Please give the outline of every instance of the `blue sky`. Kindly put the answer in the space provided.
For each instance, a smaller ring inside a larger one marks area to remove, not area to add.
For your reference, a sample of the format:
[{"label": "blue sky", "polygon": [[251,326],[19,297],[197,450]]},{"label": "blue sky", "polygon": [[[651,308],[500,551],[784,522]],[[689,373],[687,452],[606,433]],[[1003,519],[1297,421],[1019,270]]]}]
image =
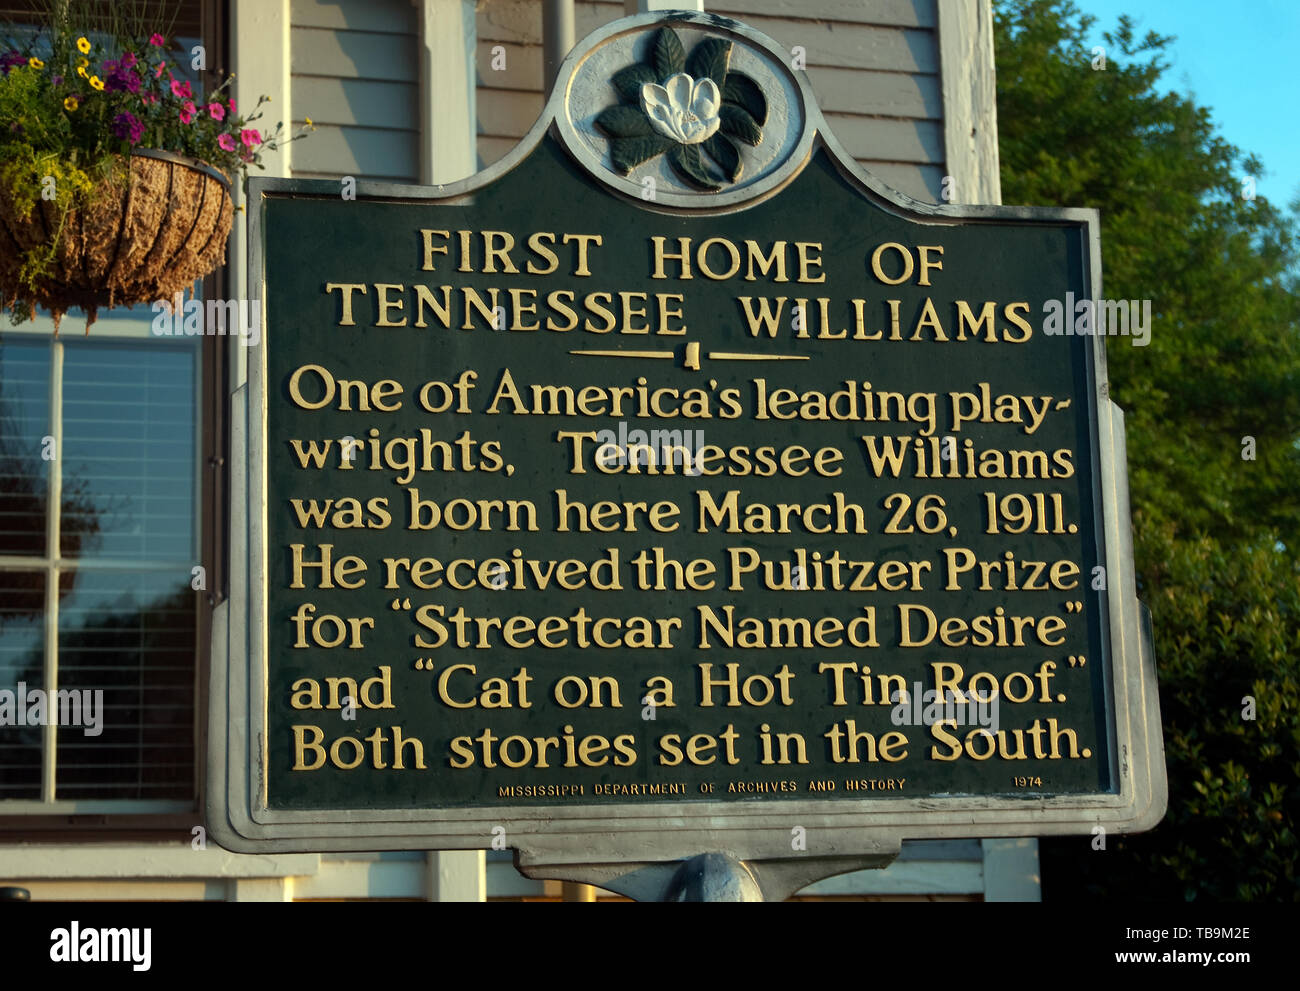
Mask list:
[{"label": "blue sky", "polygon": [[1115,28],[1120,14],[1131,14],[1138,39],[1150,30],[1177,38],[1163,53],[1169,66],[1162,78],[1163,88],[1194,97],[1199,105],[1208,107],[1222,137],[1246,152],[1255,152],[1263,161],[1265,173],[1257,178],[1256,192],[1283,208],[1300,194],[1300,0],[1150,0],[1074,0],[1076,7],[1097,19],[1091,30],[1099,44],[1102,31]]}]

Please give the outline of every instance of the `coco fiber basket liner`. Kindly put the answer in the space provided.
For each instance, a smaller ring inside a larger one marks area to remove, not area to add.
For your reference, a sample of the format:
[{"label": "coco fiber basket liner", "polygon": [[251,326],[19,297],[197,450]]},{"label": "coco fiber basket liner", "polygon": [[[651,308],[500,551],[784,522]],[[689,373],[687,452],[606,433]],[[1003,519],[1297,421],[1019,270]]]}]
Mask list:
[{"label": "coco fiber basket liner", "polygon": [[222,174],[200,161],[160,151],[137,151],[129,157],[129,182],[116,184],[106,179],[86,207],[69,211],[51,271],[32,288],[17,284],[22,251],[50,243],[59,226],[55,204],[40,201],[27,220],[20,220],[8,198],[0,194],[0,285],[8,296],[48,309],[54,316],[56,332],[63,314],[74,305],[87,310],[87,330],[101,307],[168,301],[223,263],[234,210],[228,181]]}]

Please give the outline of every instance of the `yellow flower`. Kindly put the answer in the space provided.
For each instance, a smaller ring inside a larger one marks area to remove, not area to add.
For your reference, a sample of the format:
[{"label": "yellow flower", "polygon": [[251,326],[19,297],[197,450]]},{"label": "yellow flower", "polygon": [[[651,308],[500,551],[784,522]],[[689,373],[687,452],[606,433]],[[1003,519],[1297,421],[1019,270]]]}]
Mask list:
[{"label": "yellow flower", "polygon": [[104,84],[96,74],[89,77],[90,85],[95,89],[101,91],[104,89]]},{"label": "yellow flower", "polygon": [[90,53],[91,45],[87,38],[82,37],[77,40],[76,45],[79,51],[84,54]]},{"label": "yellow flower", "polygon": [[308,115],[305,119],[305,124],[309,127],[315,127],[312,120]]},{"label": "yellow flower", "polygon": [[63,104],[66,110],[73,111],[78,110],[79,103],[76,96],[69,96],[64,100]]},{"label": "yellow flower", "polygon": [[77,71],[80,76],[84,78],[88,78],[88,74],[86,71],[85,67],[78,67]]},{"label": "yellow flower", "polygon": [[28,61],[29,66],[36,69],[40,69],[44,68],[44,62],[38,58],[32,56]]},{"label": "yellow flower", "polygon": [[83,58],[79,60],[79,67],[84,68],[88,67],[89,63],[88,59]]}]

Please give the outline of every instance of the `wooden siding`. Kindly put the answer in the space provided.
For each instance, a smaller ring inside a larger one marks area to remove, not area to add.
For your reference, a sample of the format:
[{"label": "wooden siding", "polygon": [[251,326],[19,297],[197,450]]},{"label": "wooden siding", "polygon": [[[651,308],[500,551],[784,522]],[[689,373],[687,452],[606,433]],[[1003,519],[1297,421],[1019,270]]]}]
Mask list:
[{"label": "wooden siding", "polygon": [[299,125],[310,116],[317,131],[293,146],[292,169],[294,177],[342,177],[417,182],[419,170],[417,11],[409,0],[291,0],[291,76],[293,113]]},{"label": "wooden siding", "polygon": [[[883,181],[916,199],[938,202],[945,172],[942,98],[934,0],[734,0],[707,6],[710,11],[746,22],[789,50],[801,45],[805,51],[807,74],[831,130],[851,155]],[[478,149],[480,169],[502,157],[535,121],[543,105],[543,89],[541,4],[533,0],[480,0],[477,16]],[[623,15],[623,3],[580,0],[576,5],[576,31],[578,38]]]}]

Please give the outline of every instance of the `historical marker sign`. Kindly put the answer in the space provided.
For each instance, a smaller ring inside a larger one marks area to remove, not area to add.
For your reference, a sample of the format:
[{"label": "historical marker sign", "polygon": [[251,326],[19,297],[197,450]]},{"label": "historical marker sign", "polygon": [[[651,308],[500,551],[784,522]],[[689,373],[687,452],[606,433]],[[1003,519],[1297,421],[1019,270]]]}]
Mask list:
[{"label": "historical marker sign", "polygon": [[251,354],[236,546],[227,664],[216,665],[213,827],[234,849],[519,848],[532,862],[645,862],[717,849],[756,858],[887,852],[901,838],[1147,828],[1163,814],[1164,774],[1152,668],[1133,593],[1121,418],[1107,398],[1103,344],[1096,336],[1052,333],[1051,304],[1098,296],[1095,212],[924,206],[902,200],[859,171],[828,134],[801,78],[786,71],[778,48],[731,21],[681,16],[667,30],[643,17],[606,28],[572,56],[543,118],[506,161],[452,188],[417,188],[273,180],[252,183],[251,280],[264,302],[264,343]]}]

